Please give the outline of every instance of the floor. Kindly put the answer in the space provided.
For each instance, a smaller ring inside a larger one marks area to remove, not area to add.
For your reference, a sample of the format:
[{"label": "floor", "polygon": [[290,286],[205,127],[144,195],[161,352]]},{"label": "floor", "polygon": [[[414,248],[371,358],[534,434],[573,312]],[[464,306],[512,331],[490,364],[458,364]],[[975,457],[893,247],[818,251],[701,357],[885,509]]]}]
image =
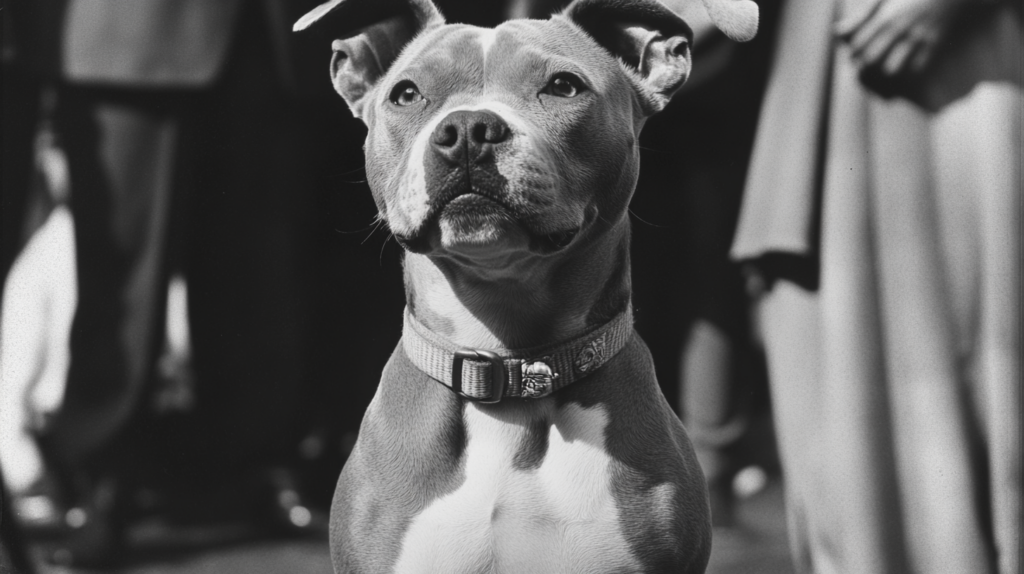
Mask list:
[{"label": "floor", "polygon": [[[331,574],[331,566],[325,532],[303,539],[269,541],[252,540],[243,529],[227,526],[186,531],[170,531],[157,524],[144,524],[132,530],[133,551],[127,567],[119,572],[129,574]],[[707,574],[793,574],[793,569],[788,556],[784,518],[782,485],[778,479],[769,479],[739,502],[736,527],[715,530],[712,555]],[[40,574],[91,574],[91,571],[70,569],[40,564]]]},{"label": "floor", "polygon": [[737,528],[714,529],[712,555],[706,574],[791,574],[795,572],[789,557],[784,511],[783,488],[779,479],[770,479],[762,489],[742,500],[737,508]]},{"label": "floor", "polygon": [[[114,572],[124,574],[332,574],[326,532],[302,539],[280,540],[258,540],[247,534],[244,528],[221,526],[212,528],[170,531],[160,526],[148,525],[149,532],[140,533],[135,528],[131,534],[132,545],[129,556],[124,557],[125,567]],[[99,570],[75,569],[50,565],[38,559],[38,574],[99,574]]]}]

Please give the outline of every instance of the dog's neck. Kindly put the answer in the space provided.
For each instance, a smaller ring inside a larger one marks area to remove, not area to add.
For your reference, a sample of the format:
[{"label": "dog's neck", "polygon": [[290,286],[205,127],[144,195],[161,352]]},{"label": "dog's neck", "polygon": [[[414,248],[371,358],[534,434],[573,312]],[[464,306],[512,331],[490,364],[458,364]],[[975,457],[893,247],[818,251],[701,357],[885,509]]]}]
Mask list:
[{"label": "dog's neck", "polygon": [[630,303],[629,224],[624,221],[587,245],[576,246],[571,257],[551,257],[540,260],[513,262],[506,266],[489,269],[463,266],[448,258],[406,253],[404,266],[408,305],[414,317],[427,328],[459,346],[481,349],[524,349],[573,339],[612,319]]}]

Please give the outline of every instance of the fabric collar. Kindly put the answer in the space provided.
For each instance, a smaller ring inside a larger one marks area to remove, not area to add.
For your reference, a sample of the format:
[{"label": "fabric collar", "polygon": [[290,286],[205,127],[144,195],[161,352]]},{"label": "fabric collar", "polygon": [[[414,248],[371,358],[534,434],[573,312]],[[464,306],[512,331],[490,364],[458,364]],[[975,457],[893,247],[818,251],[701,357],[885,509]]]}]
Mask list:
[{"label": "fabric collar", "polygon": [[403,347],[413,364],[432,378],[447,386],[463,397],[483,403],[495,403],[504,398],[524,398],[533,399],[545,397],[595,371],[620,351],[632,337],[633,321],[631,305],[625,310],[607,323],[584,335],[568,342],[519,350],[490,350],[466,348],[456,345],[432,332],[415,318],[407,307],[404,314]]}]

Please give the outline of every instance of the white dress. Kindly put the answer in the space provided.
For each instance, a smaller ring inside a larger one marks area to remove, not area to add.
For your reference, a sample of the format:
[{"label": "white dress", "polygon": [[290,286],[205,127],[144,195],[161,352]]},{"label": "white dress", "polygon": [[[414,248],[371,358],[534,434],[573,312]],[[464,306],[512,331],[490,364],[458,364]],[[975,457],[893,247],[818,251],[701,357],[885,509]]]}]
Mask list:
[{"label": "white dress", "polygon": [[[800,571],[824,573],[1016,573],[1020,571],[1021,493],[1021,284],[1022,40],[1020,12],[1009,3],[996,4],[959,23],[939,63],[904,96],[886,100],[862,87],[845,46],[832,40],[830,30],[842,7],[822,0],[792,0],[785,10],[774,72],[767,94],[733,256],[760,268],[772,281],[759,307],[787,488],[788,516],[795,560]],[[772,267],[772,257],[782,254],[806,261],[813,270],[809,280]]]}]

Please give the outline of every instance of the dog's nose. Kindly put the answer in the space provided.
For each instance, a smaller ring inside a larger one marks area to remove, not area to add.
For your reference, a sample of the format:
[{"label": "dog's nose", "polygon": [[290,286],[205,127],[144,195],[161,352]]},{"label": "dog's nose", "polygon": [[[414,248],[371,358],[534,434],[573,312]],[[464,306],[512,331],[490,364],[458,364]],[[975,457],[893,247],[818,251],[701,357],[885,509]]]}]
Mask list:
[{"label": "dog's nose", "polygon": [[493,146],[506,141],[511,137],[511,131],[507,123],[495,113],[484,110],[471,111],[462,110],[451,113],[438,124],[431,137],[431,145],[436,152],[452,164],[477,163],[493,158]]}]

